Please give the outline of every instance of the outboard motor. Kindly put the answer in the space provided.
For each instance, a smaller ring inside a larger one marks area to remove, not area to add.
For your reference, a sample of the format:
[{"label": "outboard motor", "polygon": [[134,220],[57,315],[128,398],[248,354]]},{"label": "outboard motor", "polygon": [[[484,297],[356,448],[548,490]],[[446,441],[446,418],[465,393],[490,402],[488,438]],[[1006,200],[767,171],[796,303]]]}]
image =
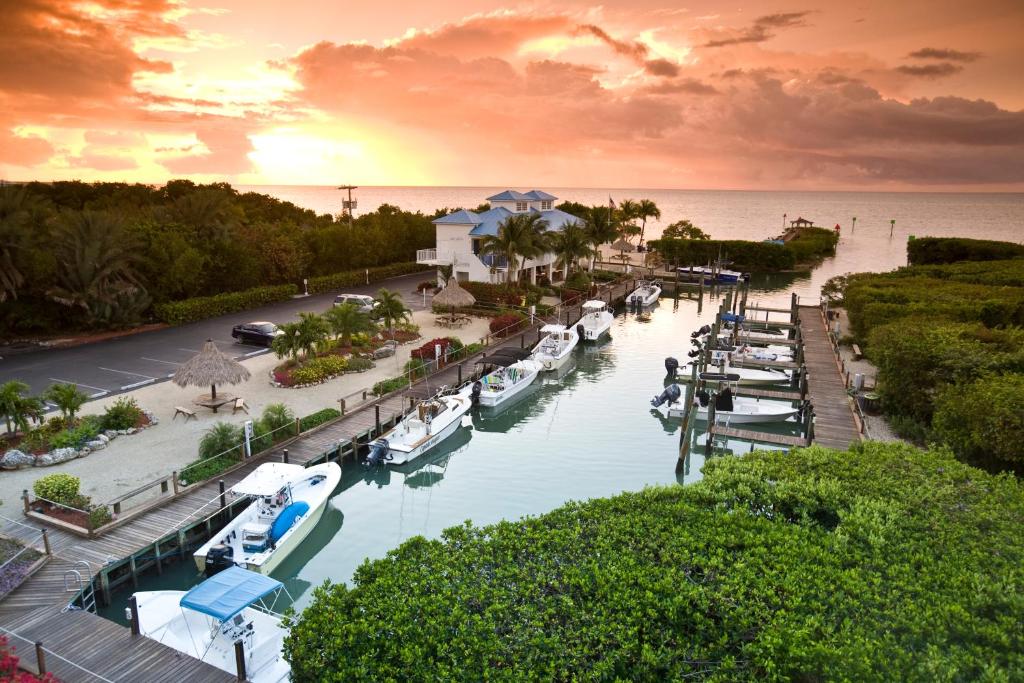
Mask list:
[{"label": "outboard motor", "polygon": [[576,328],[578,334],[581,340],[585,338],[585,328],[583,324],[578,324]]},{"label": "outboard motor", "polygon": [[370,444],[368,453],[365,460],[364,464],[369,467],[378,467],[393,459],[389,452],[389,442],[385,439],[378,439]]},{"label": "outboard motor", "polygon": [[733,412],[734,408],[733,395],[732,391],[729,387],[725,387],[717,395],[715,403],[715,409],[719,411]]},{"label": "outboard motor", "polygon": [[656,408],[667,402],[669,406],[678,401],[681,395],[681,391],[679,385],[673,384],[666,388],[660,395],[652,399],[651,405]]},{"label": "outboard motor", "polygon": [[474,404],[478,404],[482,390],[482,383],[479,381],[475,381],[472,386],[471,391],[471,399]]},{"label": "outboard motor", "polygon": [[699,349],[693,349],[687,353],[690,358],[695,358],[701,355],[701,350]]},{"label": "outboard motor", "polygon": [[696,338],[710,333],[712,328],[708,325],[705,325],[700,328],[691,334],[691,338],[697,339]]},{"label": "outboard motor", "polygon": [[667,357],[664,361],[664,365],[668,376],[675,377],[679,364],[678,360],[673,357]]},{"label": "outboard motor", "polygon": [[206,556],[204,573],[208,578],[228,568],[234,566],[233,553],[233,549],[230,545],[218,544],[211,547],[208,551]]},{"label": "outboard motor", "polygon": [[706,390],[702,389],[696,392],[696,396],[698,400],[701,407],[708,407],[710,400],[710,394]]}]

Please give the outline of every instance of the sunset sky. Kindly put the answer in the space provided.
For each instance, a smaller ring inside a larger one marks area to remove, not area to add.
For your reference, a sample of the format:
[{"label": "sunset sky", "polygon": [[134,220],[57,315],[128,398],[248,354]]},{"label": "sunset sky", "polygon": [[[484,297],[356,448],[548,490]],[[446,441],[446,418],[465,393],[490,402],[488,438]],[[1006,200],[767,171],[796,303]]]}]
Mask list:
[{"label": "sunset sky", "polygon": [[600,5],[578,2],[499,3],[460,0],[344,2],[230,0],[0,0],[4,13],[0,44],[0,179],[163,181],[174,177],[256,184],[446,185],[791,189],[1024,190],[1024,2],[942,0],[743,3],[609,0]]}]

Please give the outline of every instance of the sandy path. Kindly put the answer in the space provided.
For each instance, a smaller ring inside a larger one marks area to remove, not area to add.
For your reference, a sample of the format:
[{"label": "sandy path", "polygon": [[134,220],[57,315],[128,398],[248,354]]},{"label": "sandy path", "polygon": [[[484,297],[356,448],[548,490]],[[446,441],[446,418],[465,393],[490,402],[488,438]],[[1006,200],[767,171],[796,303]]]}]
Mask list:
[{"label": "sandy path", "polygon": [[[197,457],[198,445],[203,433],[219,420],[239,424],[252,417],[258,417],[266,405],[283,402],[299,417],[330,407],[338,408],[338,398],[371,386],[378,381],[400,374],[412,351],[425,340],[445,336],[455,336],[467,343],[479,341],[488,331],[489,319],[474,318],[471,324],[458,331],[440,328],[434,324],[434,315],[427,311],[413,312],[413,322],[421,327],[422,340],[399,347],[396,356],[377,361],[375,367],[365,372],[344,375],[317,386],[299,389],[277,388],[270,383],[269,371],[280,362],[273,354],[266,354],[243,361],[253,376],[243,384],[223,387],[223,391],[245,398],[251,415],[240,412],[233,415],[229,406],[215,414],[203,408],[195,408],[198,419],[185,421],[180,417],[174,420],[175,406],[192,407],[191,400],[203,390],[194,387],[182,388],[170,382],[159,383],[128,392],[142,408],[154,412],[159,424],[135,435],[118,437],[104,449],[57,466],[0,472],[0,498],[3,502],[3,513],[10,517],[22,508],[20,499],[23,488],[31,490],[33,481],[47,474],[63,472],[79,477],[82,482],[82,492],[97,501],[106,501],[149,482],[168,475]],[[86,404],[86,413],[98,413],[125,393]]]}]

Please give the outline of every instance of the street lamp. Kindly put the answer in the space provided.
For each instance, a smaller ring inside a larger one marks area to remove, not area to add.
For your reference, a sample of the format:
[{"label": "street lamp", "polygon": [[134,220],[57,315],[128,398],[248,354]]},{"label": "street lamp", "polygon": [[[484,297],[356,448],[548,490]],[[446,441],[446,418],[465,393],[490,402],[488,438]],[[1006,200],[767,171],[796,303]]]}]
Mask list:
[{"label": "street lamp", "polygon": [[343,213],[347,213],[350,227],[352,227],[353,221],[353,212],[357,205],[357,200],[352,200],[352,190],[357,189],[358,186],[344,185],[336,188],[342,190],[347,190],[348,194],[348,199],[343,201]]}]

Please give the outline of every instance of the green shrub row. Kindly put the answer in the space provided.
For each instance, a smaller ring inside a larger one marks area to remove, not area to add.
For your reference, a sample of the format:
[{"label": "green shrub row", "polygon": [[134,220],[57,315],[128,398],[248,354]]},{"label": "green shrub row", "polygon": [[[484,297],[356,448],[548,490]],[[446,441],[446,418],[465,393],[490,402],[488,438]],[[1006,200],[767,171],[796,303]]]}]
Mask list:
[{"label": "green shrub row", "polygon": [[427,266],[413,262],[404,262],[389,265],[346,271],[308,279],[308,290],[310,294],[315,294],[333,291],[367,284],[367,278],[370,283],[407,274],[430,270]]},{"label": "green shrub row", "polygon": [[171,325],[178,325],[245,310],[267,304],[289,299],[298,292],[298,288],[292,284],[259,287],[242,291],[225,293],[204,297],[199,297],[157,304],[154,308],[155,315],[160,320]]},{"label": "green shrub row", "polygon": [[947,238],[923,237],[908,241],[907,247],[908,265],[946,264],[958,262],[1003,260],[1024,257],[1024,244],[1008,242],[962,238]]},{"label": "green shrub row", "polygon": [[1024,584],[1024,488],[1015,478],[994,476],[954,461],[946,450],[921,451],[905,444],[865,443],[844,453],[818,447],[716,459],[704,465],[702,482],[570,503],[542,516],[477,527],[469,523],[445,530],[437,540],[416,536],[381,558],[364,562],[349,584],[328,582],[315,589],[311,605],[289,619],[284,651],[294,681],[934,681],[1019,680],[1024,674],[1023,606],[1017,586]]},{"label": "green shrub row", "polygon": [[332,408],[326,408],[306,416],[300,419],[300,429],[304,432],[327,422],[341,416],[340,410]]},{"label": "green shrub row", "polygon": [[378,396],[382,396],[396,390],[409,386],[409,380],[407,376],[403,376],[382,380],[374,384],[372,390],[374,395]]},{"label": "green shrub row", "polygon": [[695,240],[672,238],[649,241],[650,248],[659,254],[665,262],[674,266],[700,266],[715,261],[720,256],[732,263],[730,267],[737,270],[759,272],[786,270],[834,254],[838,238],[831,230],[811,228],[802,230],[799,235],[785,244],[734,240]]}]

